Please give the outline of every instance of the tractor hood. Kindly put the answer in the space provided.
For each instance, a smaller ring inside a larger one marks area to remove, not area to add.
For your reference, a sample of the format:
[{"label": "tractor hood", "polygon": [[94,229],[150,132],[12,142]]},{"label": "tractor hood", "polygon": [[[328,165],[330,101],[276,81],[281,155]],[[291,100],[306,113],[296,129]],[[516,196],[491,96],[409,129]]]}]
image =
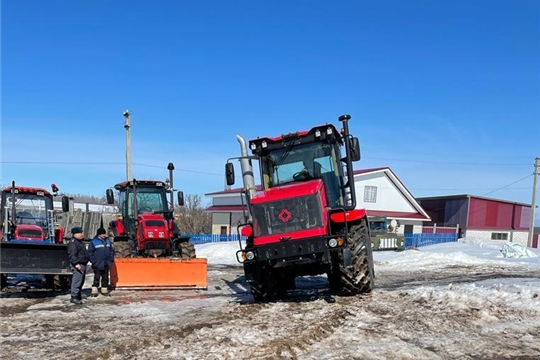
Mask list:
[{"label": "tractor hood", "polygon": [[251,205],[253,217],[254,245],[259,245],[292,240],[324,236],[326,232],[326,228],[328,221],[328,216],[325,210],[326,204],[325,190],[322,180],[316,179],[308,181],[292,183],[278,187],[272,188],[257,194],[252,200]]},{"label": "tractor hood", "polygon": [[36,225],[22,224],[16,226],[15,232],[15,236],[14,240],[21,240],[40,241],[44,241],[44,233],[42,228]]},{"label": "tractor hood", "polygon": [[313,180],[299,182],[295,182],[280,186],[271,188],[267,190],[260,192],[253,197],[251,203],[253,204],[257,204],[265,202],[270,202],[295,197],[315,194],[321,191],[324,191],[324,185],[322,179],[315,179]]}]

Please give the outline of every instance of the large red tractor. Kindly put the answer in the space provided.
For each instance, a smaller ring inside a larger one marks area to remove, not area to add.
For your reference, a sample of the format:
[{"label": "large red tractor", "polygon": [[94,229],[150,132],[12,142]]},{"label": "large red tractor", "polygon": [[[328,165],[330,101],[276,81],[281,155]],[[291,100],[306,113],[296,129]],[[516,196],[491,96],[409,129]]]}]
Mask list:
[{"label": "large red tractor", "polygon": [[[121,216],[109,223],[109,232],[113,237],[117,257],[121,258],[134,257],[179,257],[183,259],[195,258],[195,247],[188,237],[182,237],[174,218],[173,211],[174,207],[173,198],[172,171],[174,167],[171,162],[168,167],[170,174],[170,183],[154,180],[134,180],[118,183],[114,187],[118,192],[118,205]],[[107,203],[114,204],[114,195],[112,189],[106,189]],[[184,206],[183,192],[179,191],[177,195],[178,206]],[[167,198],[167,194],[170,194],[170,206]]]},{"label": "large red tractor", "polygon": [[[68,289],[71,279],[71,274],[67,252],[67,245],[63,244],[63,229],[55,227],[55,212],[53,206],[53,194],[45,189],[34,187],[19,186],[13,181],[11,186],[7,187],[1,191],[0,200],[0,272],[0,287],[4,288],[7,284],[7,274],[21,274],[44,275],[48,287],[55,288]],[[69,199],[65,196],[62,200],[63,211],[69,211]],[[56,194],[58,188],[52,183],[52,191]]]},{"label": "large red tractor", "polygon": [[[327,274],[331,289],[341,294],[349,295],[370,292],[374,285],[373,258],[367,217],[365,209],[356,209],[356,196],[352,162],[360,159],[359,139],[350,135],[348,125],[350,115],[343,115],[338,118],[344,124],[341,133],[331,124],[317,126],[308,131],[302,131],[274,137],[260,137],[248,142],[253,155],[249,156],[245,140],[237,134],[242,153],[240,160],[244,185],[244,193],[247,203],[246,223],[239,226],[240,232],[248,238],[244,246],[237,253],[238,260],[243,263],[245,275],[255,301],[265,301],[285,296],[287,290],[295,288],[295,278],[301,276]],[[257,159],[259,163],[262,191],[256,194],[251,159]],[[234,185],[234,165],[227,161],[226,170],[227,185]]]}]

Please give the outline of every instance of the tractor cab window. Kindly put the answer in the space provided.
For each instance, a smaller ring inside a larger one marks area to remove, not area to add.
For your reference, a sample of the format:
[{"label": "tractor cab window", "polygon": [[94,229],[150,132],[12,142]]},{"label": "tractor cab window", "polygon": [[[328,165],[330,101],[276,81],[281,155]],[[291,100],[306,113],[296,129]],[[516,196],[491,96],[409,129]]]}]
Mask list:
[{"label": "tractor cab window", "polygon": [[137,190],[137,200],[138,212],[139,214],[146,213],[151,213],[155,211],[163,211],[167,209],[167,204],[164,195],[163,189],[150,188],[138,187]]},{"label": "tractor cab window", "polygon": [[6,205],[9,218],[13,219],[13,208],[15,208],[15,212],[14,216],[17,224],[23,224],[36,225],[42,227],[47,227],[48,210],[52,210],[52,202],[50,198],[34,194],[23,194],[17,193],[14,200],[10,194],[6,199]]},{"label": "tractor cab window", "polygon": [[268,189],[273,187],[291,183],[315,179],[322,179],[324,183],[328,202],[330,206],[335,207],[342,206],[344,193],[341,189],[343,180],[342,182],[343,171],[339,164],[339,151],[336,144],[320,143],[309,143],[290,147],[286,147],[271,152],[261,156],[260,160],[261,166],[261,176],[264,189]]},{"label": "tractor cab window", "polygon": [[373,231],[387,231],[387,221],[384,217],[384,219],[370,219],[369,222],[370,230]]}]

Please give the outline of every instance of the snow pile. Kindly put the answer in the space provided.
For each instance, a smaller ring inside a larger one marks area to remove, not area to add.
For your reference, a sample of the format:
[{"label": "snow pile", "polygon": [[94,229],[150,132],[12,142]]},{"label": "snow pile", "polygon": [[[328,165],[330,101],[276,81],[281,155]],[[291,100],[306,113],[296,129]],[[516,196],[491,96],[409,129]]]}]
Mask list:
[{"label": "snow pile", "polygon": [[513,243],[509,242],[504,244],[502,249],[501,252],[505,258],[530,258],[537,257],[537,255],[533,252],[522,245],[517,243]]}]

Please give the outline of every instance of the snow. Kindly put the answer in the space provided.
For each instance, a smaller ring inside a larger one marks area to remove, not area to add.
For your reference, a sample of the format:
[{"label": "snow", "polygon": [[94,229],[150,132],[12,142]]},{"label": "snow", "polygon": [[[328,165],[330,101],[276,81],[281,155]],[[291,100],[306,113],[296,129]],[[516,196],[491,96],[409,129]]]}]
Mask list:
[{"label": "snow", "polygon": [[[260,304],[253,303],[235,254],[239,247],[237,241],[196,245],[197,256],[208,258],[208,291],[116,291],[111,298],[86,299],[84,306],[69,305],[69,294],[35,298],[26,293],[2,294],[0,300],[0,336],[4,358],[25,359],[43,358],[60,359],[83,354],[82,358],[103,359],[137,358],[141,359],[378,359],[519,358],[540,358],[540,257],[537,249],[527,249],[534,253],[531,258],[507,258],[501,253],[505,243],[464,238],[455,243],[448,243],[399,252],[374,252],[376,287],[372,294],[349,297],[328,295],[324,276],[297,279],[298,290],[291,292],[287,300]],[[93,276],[86,276],[85,291],[89,290]]]}]

